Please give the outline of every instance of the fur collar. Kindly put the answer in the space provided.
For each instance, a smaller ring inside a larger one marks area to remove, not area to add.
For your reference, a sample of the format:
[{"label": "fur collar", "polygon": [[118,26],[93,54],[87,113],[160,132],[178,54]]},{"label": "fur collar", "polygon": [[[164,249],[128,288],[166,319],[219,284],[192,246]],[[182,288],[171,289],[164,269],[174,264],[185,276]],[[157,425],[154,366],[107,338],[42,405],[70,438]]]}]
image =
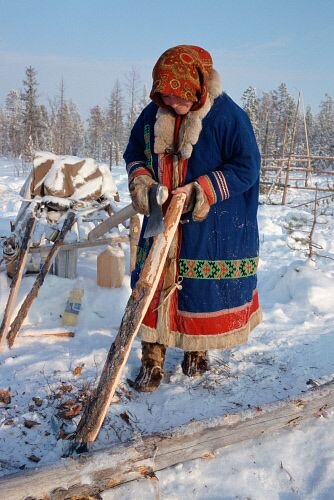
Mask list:
[{"label": "fur collar", "polygon": [[[208,95],[204,105],[198,110],[188,113],[183,120],[180,132],[180,139],[179,154],[182,159],[189,159],[192,153],[193,147],[197,142],[202,128],[202,122],[204,118],[210,110],[216,97],[218,97],[222,91],[220,77],[218,73],[213,68],[208,85]],[[173,149],[173,141],[175,121],[175,116],[168,109],[159,108],[157,114],[154,130],[155,137],[154,146],[154,152],[157,154],[169,152]]]}]

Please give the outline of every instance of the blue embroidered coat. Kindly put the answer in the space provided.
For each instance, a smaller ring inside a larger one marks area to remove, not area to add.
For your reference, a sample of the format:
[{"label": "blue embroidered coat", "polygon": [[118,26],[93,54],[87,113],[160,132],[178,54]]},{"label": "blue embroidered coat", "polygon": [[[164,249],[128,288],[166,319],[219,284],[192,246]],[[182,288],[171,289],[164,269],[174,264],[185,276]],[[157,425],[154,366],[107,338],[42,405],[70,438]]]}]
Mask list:
[{"label": "blue embroidered coat", "polygon": [[[249,333],[261,321],[261,312],[258,299],[256,273],[258,261],[259,242],[257,220],[260,156],[251,124],[247,115],[225,92],[214,99],[205,116],[190,122],[190,126],[198,129],[186,132],[187,122],[179,133],[187,138],[195,133],[195,141],[179,161],[182,169],[181,184],[186,184],[196,180],[202,187],[210,204],[209,216],[202,222],[193,221],[190,214],[184,214],[170,259],[166,261],[166,270],[140,331],[141,339],[151,342],[157,342],[191,351],[230,347],[246,341]],[[137,175],[150,175],[160,182],[166,184],[173,173],[167,171],[176,167],[170,159],[171,153],[159,149],[161,128],[155,126],[161,109],[151,102],[143,111],[135,123],[124,156],[128,168],[129,182]],[[136,267],[132,276],[132,286],[135,284],[152,241],[143,237],[146,220],[145,216],[138,248]],[[168,300],[164,300],[174,283],[179,283],[182,288],[176,287]],[[173,118],[172,114],[162,110],[167,115],[166,128]]]}]

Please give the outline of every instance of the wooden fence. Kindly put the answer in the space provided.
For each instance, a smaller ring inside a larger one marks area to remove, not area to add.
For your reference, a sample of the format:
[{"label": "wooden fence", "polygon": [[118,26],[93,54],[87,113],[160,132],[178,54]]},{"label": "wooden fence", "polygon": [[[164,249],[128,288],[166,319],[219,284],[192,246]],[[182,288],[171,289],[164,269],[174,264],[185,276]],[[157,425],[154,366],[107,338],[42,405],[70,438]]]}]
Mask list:
[{"label": "wooden fence", "polygon": [[282,190],[282,205],[285,205],[287,196],[288,189],[294,189],[332,193],[334,194],[334,157],[330,156],[289,155],[287,158],[262,157],[262,161],[260,183],[266,190],[268,200],[274,189]]}]

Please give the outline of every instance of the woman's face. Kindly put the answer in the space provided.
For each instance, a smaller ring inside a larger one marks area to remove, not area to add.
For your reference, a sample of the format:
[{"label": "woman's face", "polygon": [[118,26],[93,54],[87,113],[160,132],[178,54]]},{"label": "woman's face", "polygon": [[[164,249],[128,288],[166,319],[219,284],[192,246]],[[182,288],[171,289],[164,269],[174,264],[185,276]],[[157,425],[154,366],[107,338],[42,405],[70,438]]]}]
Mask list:
[{"label": "woman's face", "polygon": [[194,104],[192,101],[188,101],[179,97],[171,95],[167,95],[161,94],[161,97],[165,105],[166,105],[170,107],[174,110],[176,114],[180,115],[184,115],[188,113],[193,105]]}]

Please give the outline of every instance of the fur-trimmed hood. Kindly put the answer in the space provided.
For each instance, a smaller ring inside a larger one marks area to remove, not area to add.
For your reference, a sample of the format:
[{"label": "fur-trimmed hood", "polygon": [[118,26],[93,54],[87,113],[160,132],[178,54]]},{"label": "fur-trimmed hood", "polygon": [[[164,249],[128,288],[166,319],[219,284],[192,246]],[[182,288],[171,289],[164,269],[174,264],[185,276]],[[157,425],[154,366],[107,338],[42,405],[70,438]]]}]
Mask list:
[{"label": "fur-trimmed hood", "polygon": [[[221,80],[217,71],[213,69],[208,84],[208,96],[203,106],[198,110],[188,112],[182,123],[179,136],[179,148],[178,153],[182,159],[189,159],[192,153],[193,147],[197,142],[202,128],[202,121],[211,109],[214,101],[222,92]],[[154,153],[159,154],[169,152],[173,150],[175,120],[175,116],[173,112],[159,107],[157,114],[154,130],[155,139],[154,144]]]}]

